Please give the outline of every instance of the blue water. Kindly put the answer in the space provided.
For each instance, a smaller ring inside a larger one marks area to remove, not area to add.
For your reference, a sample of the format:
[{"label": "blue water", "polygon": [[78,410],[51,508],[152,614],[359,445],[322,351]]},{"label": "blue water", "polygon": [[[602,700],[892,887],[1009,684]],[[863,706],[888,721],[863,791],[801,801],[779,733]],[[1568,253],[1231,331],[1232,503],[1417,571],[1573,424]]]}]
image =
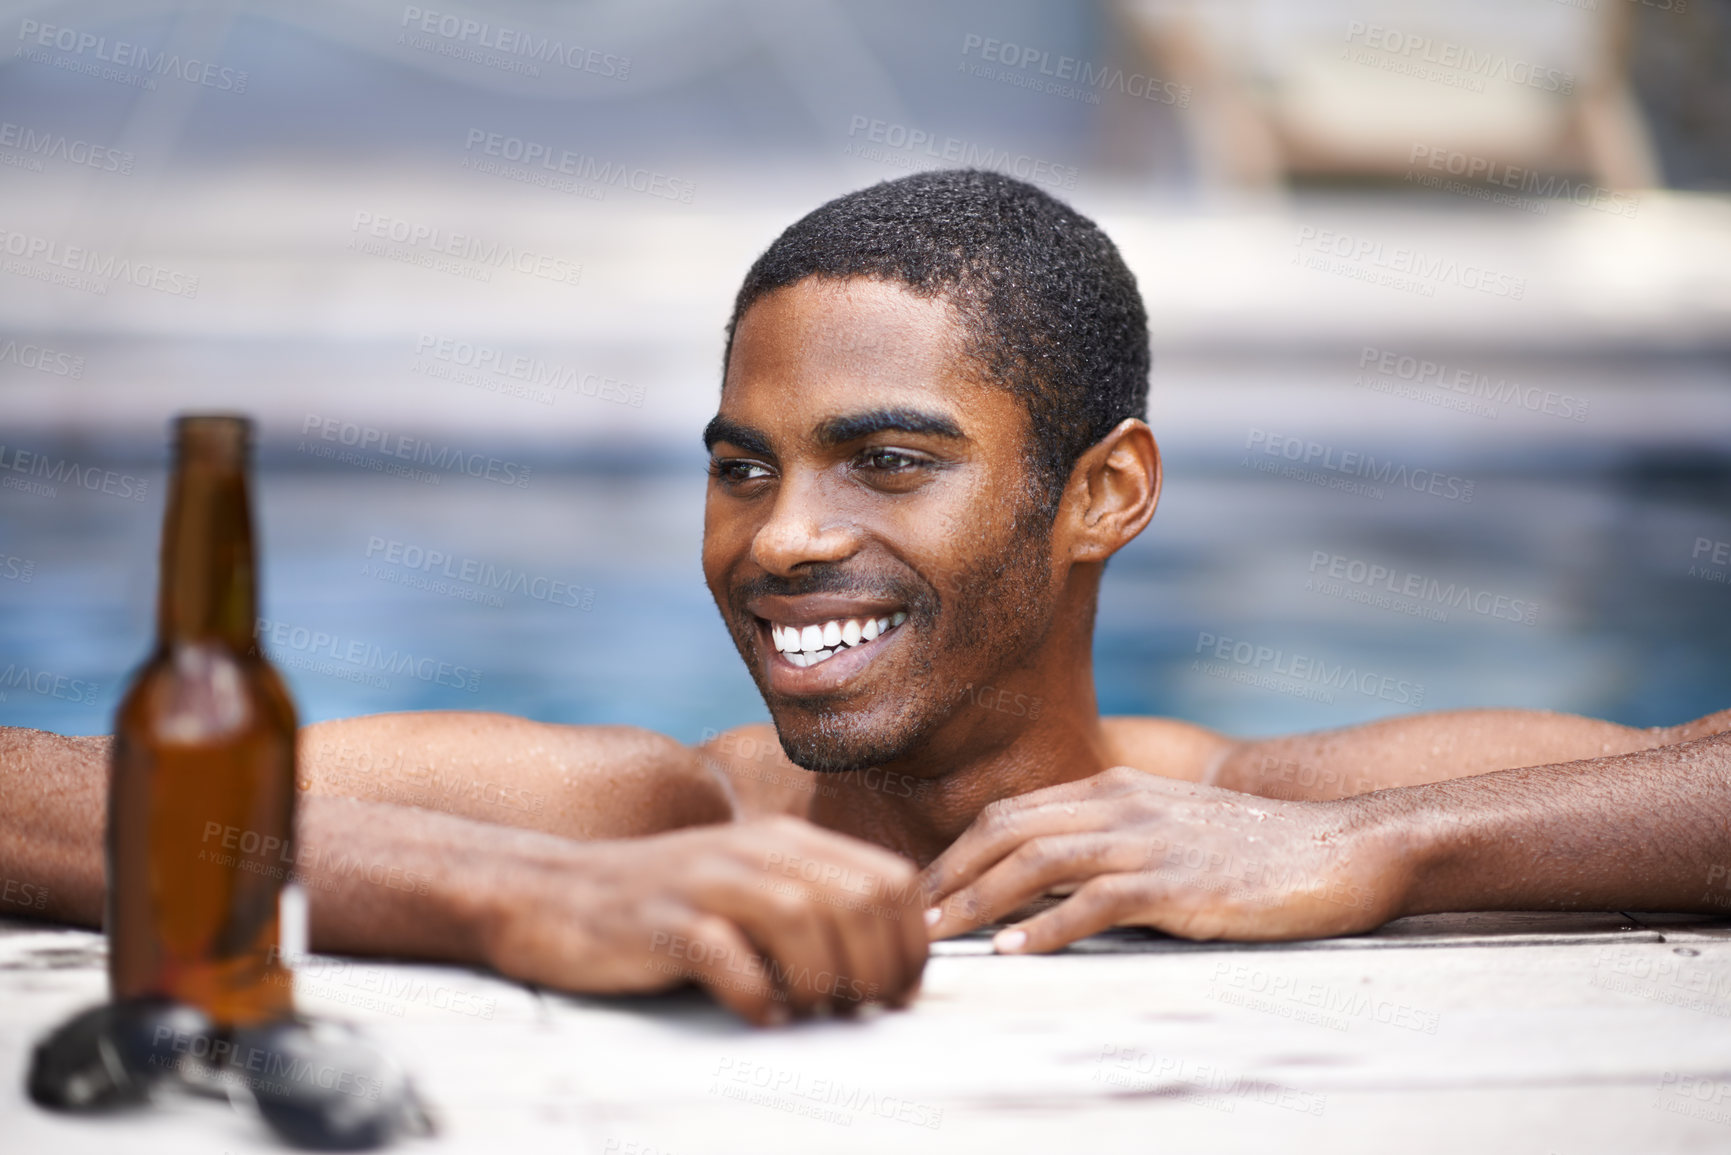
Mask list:
[{"label": "blue water", "polygon": [[[1731,585],[1693,554],[1700,540],[1731,542],[1731,454],[1624,455],[1587,461],[1471,462],[1476,491],[1471,504],[1400,490],[1373,499],[1262,474],[1221,456],[1186,458],[1181,447],[1173,455],[1160,510],[1148,532],[1108,567],[1097,636],[1096,677],[1106,712],[1167,714],[1248,736],[1331,726],[1420,709],[1515,705],[1574,711],[1639,726],[1670,724],[1731,705]],[[440,708],[500,710],[549,721],[633,723],[693,741],[711,730],[767,717],[712,607],[698,571],[702,462],[662,459],[648,471],[540,462],[527,489],[447,475],[437,487],[345,466],[266,465],[254,480],[264,558],[262,616],[284,626],[272,649],[307,721],[372,712]],[[146,502],[61,487],[53,497],[0,489],[0,722],[81,734],[106,731],[126,676],[150,642],[162,470],[115,460],[153,483]],[[1488,613],[1416,598],[1426,615],[1346,599],[1361,586],[1314,589],[1318,554],[1483,594]],[[391,542],[451,556],[449,590],[492,592],[463,576],[463,561],[525,576],[492,605],[404,584],[427,570],[388,562]],[[1516,602],[1536,605],[1531,625],[1503,617]]]}]

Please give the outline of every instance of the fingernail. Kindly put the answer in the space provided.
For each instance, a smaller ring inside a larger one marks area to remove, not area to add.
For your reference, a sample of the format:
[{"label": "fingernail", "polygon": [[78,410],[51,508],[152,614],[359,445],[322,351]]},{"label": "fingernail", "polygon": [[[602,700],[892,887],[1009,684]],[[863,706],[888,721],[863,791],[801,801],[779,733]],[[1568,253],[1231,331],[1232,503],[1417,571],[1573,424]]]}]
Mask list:
[{"label": "fingernail", "polygon": [[942,912],[939,907],[933,906],[926,910],[924,916],[925,923],[928,928],[934,926],[942,919]]},{"label": "fingernail", "polygon": [[1013,953],[1020,950],[1028,940],[1026,932],[1019,929],[1010,928],[999,932],[993,939],[994,950],[998,953]]}]

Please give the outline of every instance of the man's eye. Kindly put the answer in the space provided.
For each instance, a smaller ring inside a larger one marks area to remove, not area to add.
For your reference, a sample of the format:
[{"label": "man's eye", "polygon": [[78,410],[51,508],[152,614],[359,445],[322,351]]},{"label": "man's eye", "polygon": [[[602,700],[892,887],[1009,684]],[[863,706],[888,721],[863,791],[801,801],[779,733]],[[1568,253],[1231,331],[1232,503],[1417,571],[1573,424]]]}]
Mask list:
[{"label": "man's eye", "polygon": [[767,478],[773,475],[771,471],[761,463],[743,459],[717,459],[710,462],[711,475],[724,482],[736,483]]},{"label": "man's eye", "polygon": [[921,459],[901,451],[890,449],[870,449],[863,452],[858,459],[859,463],[866,468],[884,472],[901,472],[923,464]]}]

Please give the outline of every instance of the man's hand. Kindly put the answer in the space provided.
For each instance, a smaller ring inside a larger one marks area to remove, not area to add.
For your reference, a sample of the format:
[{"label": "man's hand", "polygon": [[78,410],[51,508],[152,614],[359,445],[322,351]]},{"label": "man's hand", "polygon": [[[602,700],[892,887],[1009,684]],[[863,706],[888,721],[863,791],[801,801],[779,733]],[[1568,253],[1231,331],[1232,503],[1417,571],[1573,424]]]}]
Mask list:
[{"label": "man's hand", "polygon": [[704,827],[633,840],[577,844],[538,859],[493,890],[480,917],[481,951],[489,963],[506,976],[570,990],[603,993],[649,992],[695,980],[721,1002],[760,1026],[825,1011],[853,1014],[867,1001],[902,1006],[916,993],[928,950],[914,865],[895,854],[792,818],[778,817],[737,825]]},{"label": "man's hand", "polygon": [[998,933],[993,943],[1001,953],[1046,952],[1115,925],[1148,926],[1191,939],[1278,940],[1346,934],[1374,928],[1397,914],[1403,885],[1398,859],[1357,819],[1356,802],[1281,802],[1116,767],[1089,778],[995,802],[924,872],[931,938],[943,938],[1007,917],[1041,894],[1069,893],[1058,905]]}]

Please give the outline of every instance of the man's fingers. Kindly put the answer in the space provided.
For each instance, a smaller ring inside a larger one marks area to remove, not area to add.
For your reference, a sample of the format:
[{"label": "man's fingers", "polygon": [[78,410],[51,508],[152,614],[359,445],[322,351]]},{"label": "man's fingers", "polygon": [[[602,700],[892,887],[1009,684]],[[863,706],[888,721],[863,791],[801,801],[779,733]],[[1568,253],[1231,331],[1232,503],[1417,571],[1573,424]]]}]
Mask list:
[{"label": "man's fingers", "polygon": [[1034,838],[1107,828],[1111,823],[1110,803],[1092,799],[1075,802],[1058,802],[1032,809],[997,802],[986,808],[952,845],[927,867],[921,881],[933,906],[972,883],[1023,844]]},{"label": "man's fingers", "polygon": [[705,887],[699,896],[705,908],[734,922],[769,961],[770,977],[796,1014],[809,1014],[833,995],[833,989],[819,990],[825,976],[834,976],[839,968],[819,904],[813,902],[804,885],[793,879],[781,879],[742,869]]},{"label": "man's fingers", "polygon": [[[779,840],[801,856],[799,873],[822,914],[833,921],[836,953],[845,957],[846,976],[863,984],[868,999],[880,999],[892,1005],[904,1005],[917,985],[928,953],[921,892],[911,862],[883,848],[791,819],[778,819],[771,825],[786,838]],[[860,1001],[859,988],[849,983],[836,994],[837,1006]],[[784,859],[770,869],[773,876],[785,876],[793,861]]]},{"label": "man's fingers", "polygon": [[892,1006],[906,1006],[918,992],[923,978],[923,970],[929,956],[929,939],[924,919],[924,892],[910,870],[902,882],[892,904],[898,913],[893,920],[899,958],[901,962],[901,979],[898,989],[889,1000]]},{"label": "man's fingers", "polygon": [[747,1020],[759,1026],[775,1025],[788,1017],[786,1000],[771,981],[768,967],[745,937],[728,920],[712,915],[699,915],[688,936],[690,945],[685,952],[692,978],[699,982],[720,1002]]},{"label": "man's fingers", "polygon": [[973,883],[956,892],[937,907],[941,915],[928,932],[933,939],[942,939],[1004,917],[1041,895],[1066,884],[1083,883],[1101,874],[1140,868],[1145,863],[1146,851],[1133,840],[1102,831],[1040,837],[1024,842]]},{"label": "man's fingers", "polygon": [[1157,902],[1153,891],[1157,885],[1147,876],[1116,874],[1097,877],[1079,889],[1062,903],[1015,926],[1005,928],[994,937],[994,946],[999,954],[1017,954],[1049,952],[1116,925]]},{"label": "man's fingers", "polygon": [[887,928],[869,915],[851,918],[843,915],[829,918],[827,924],[832,951],[837,960],[836,976],[830,986],[833,992],[829,1002],[837,1013],[849,1017],[856,1015],[864,1003],[878,998],[898,980],[899,963],[890,947]]}]

